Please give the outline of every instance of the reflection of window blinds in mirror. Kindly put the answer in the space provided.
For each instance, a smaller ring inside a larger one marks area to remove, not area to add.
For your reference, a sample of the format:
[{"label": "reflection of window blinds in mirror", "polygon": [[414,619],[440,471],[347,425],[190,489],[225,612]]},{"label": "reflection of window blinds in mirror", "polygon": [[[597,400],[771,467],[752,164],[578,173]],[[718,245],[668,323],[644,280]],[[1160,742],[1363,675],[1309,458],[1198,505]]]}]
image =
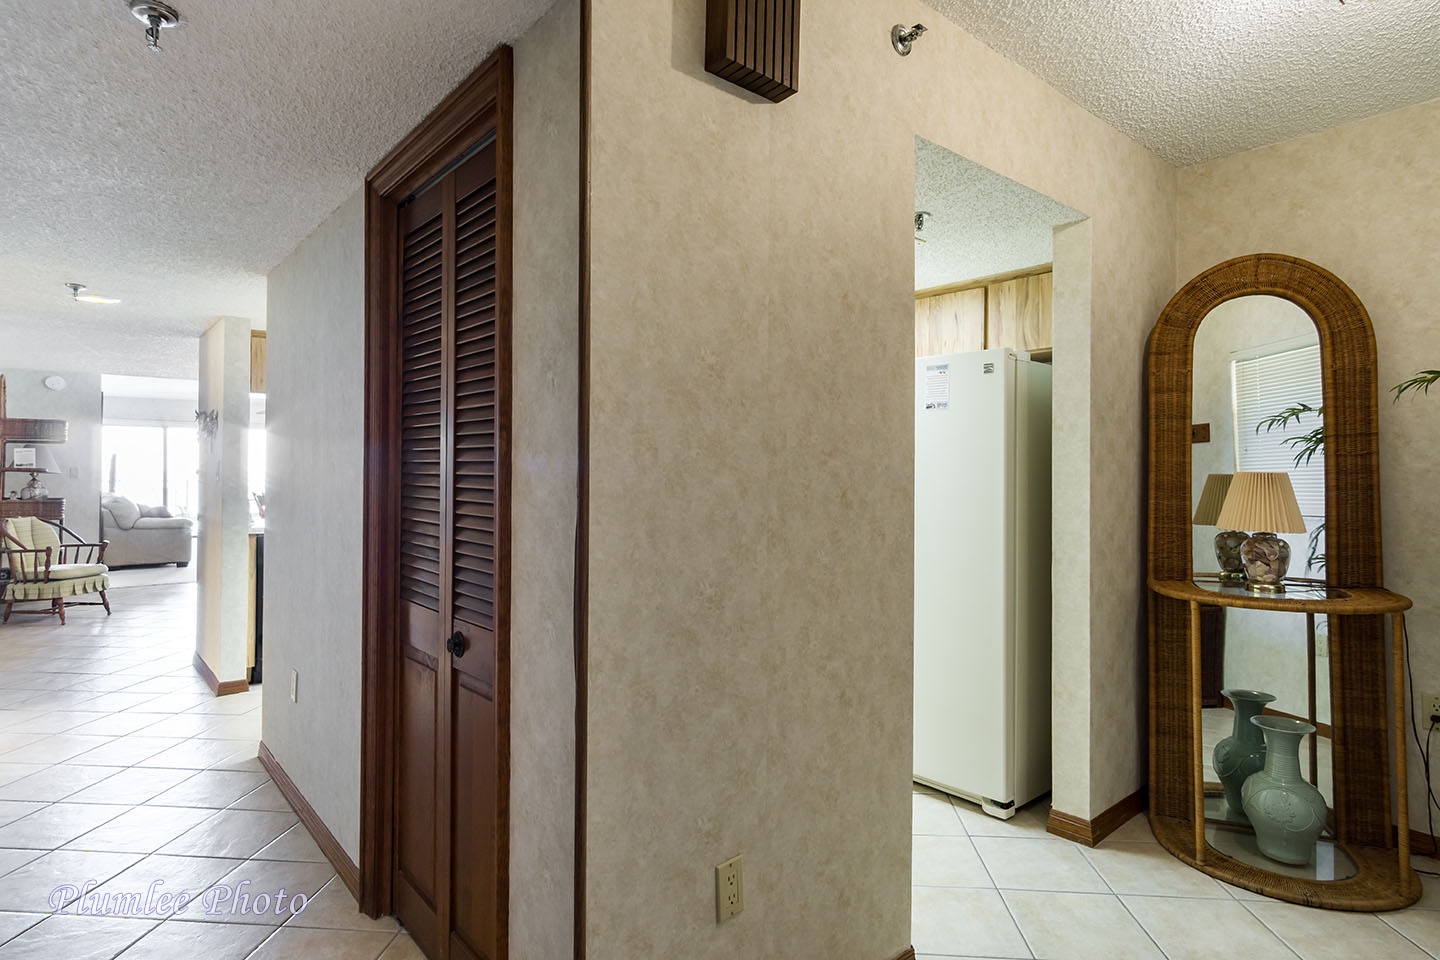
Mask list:
[{"label": "reflection of window blinds in mirror", "polygon": [[1288,438],[1300,437],[1320,425],[1320,417],[1308,413],[1282,427],[1267,430],[1258,426],[1262,420],[1302,403],[1318,409],[1323,401],[1319,346],[1313,345],[1232,362],[1237,470],[1288,472],[1302,513],[1311,524],[1324,518],[1324,450],[1318,451],[1308,463],[1294,464],[1296,445],[1283,442]]}]

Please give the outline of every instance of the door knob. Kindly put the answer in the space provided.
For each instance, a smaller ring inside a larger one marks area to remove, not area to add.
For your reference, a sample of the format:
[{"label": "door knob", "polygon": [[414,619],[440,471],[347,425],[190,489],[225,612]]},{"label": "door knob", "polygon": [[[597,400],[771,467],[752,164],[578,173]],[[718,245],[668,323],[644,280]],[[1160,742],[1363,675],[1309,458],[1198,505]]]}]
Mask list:
[{"label": "door knob", "polygon": [[445,641],[445,649],[457,659],[463,656],[466,650],[465,638],[463,632],[457,630],[454,634]]}]

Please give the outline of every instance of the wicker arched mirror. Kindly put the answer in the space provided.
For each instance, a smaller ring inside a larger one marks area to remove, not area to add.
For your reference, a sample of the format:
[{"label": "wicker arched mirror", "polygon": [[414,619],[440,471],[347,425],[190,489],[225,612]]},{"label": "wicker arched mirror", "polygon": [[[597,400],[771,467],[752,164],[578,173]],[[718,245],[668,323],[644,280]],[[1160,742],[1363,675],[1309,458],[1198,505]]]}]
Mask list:
[{"label": "wicker arched mirror", "polygon": [[[1157,839],[1178,858],[1238,886],[1301,903],[1344,909],[1393,909],[1416,900],[1420,885],[1408,863],[1408,820],[1392,816],[1391,738],[1405,731],[1399,709],[1386,710],[1387,673],[1399,667],[1401,612],[1410,602],[1383,590],[1380,542],[1376,348],[1369,316],[1353,291],[1331,273],[1305,260],[1274,254],[1257,254],[1220,263],[1191,280],[1170,300],[1153,329],[1148,348],[1148,527],[1150,743],[1149,816]],[[1198,581],[1192,553],[1192,520],[1199,492],[1192,483],[1192,384],[1196,331],[1214,308],[1250,294],[1283,298],[1307,313],[1316,327],[1323,384],[1325,557],[1324,582],[1286,596],[1270,597]],[[1213,811],[1217,782],[1202,748],[1200,639],[1202,609],[1241,607],[1303,616],[1328,628],[1328,680],[1331,712],[1329,824],[1324,834],[1351,866],[1333,876],[1307,875],[1217,843]],[[1396,642],[1387,658],[1384,615],[1391,614]],[[1403,739],[1396,760],[1404,782]]]}]

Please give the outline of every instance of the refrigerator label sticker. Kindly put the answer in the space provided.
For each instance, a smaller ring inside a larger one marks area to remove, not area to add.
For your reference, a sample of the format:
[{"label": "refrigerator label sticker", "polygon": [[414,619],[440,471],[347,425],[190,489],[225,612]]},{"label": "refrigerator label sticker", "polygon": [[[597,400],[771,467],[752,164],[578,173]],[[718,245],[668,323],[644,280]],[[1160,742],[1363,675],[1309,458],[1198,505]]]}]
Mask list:
[{"label": "refrigerator label sticker", "polygon": [[923,405],[925,410],[939,410],[948,409],[950,401],[949,363],[941,364],[927,364],[925,370],[925,382],[923,398]]}]

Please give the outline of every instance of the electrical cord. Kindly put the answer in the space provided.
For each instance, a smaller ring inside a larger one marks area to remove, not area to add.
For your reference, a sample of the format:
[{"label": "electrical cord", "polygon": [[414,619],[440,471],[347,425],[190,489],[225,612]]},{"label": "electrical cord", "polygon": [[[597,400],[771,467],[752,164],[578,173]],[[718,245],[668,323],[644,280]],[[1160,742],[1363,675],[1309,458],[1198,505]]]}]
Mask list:
[{"label": "electrical cord", "polygon": [[[1410,696],[1410,715],[1412,736],[1421,757],[1427,792],[1427,831],[1430,837],[1432,848],[1429,855],[1433,858],[1440,854],[1440,844],[1435,831],[1433,813],[1440,805],[1433,788],[1431,776],[1431,741],[1436,728],[1440,723],[1440,714],[1432,714],[1429,718],[1429,724],[1424,744],[1420,741],[1418,719],[1415,713],[1415,689],[1407,625],[1403,629],[1403,641],[1405,645],[1405,663]],[[1420,874],[1433,877],[1440,877],[1440,873],[1417,869]],[[1405,803],[1408,787],[1402,787],[1399,802]]]}]

